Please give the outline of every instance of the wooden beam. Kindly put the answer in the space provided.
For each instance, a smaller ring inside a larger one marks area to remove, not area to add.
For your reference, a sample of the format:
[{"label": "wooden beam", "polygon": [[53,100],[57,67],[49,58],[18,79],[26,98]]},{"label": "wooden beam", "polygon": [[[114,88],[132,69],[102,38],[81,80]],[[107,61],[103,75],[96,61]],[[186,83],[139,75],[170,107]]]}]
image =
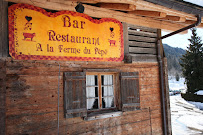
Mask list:
[{"label": "wooden beam", "polygon": [[166,20],[180,22],[185,22],[186,20],[186,18],[184,17],[174,16],[168,15],[165,17],[160,19]]},{"label": "wooden beam", "polygon": [[98,6],[103,8],[117,10],[128,11],[132,11],[136,9],[136,6],[131,4],[127,4],[115,3],[99,3]]},{"label": "wooden beam", "polygon": [[65,3],[68,2],[66,3],[70,2],[74,2],[89,3],[96,3],[94,4],[99,3],[117,3],[130,4],[135,5],[137,0],[48,0],[46,1],[53,2]]},{"label": "wooden beam", "polygon": [[[190,20],[187,20],[186,19],[185,24],[191,25],[189,24],[193,24],[197,21]],[[197,26],[199,28],[203,28],[203,23],[202,23]]]},{"label": "wooden beam", "polygon": [[[174,31],[184,27],[184,25],[178,24],[171,22],[156,20],[152,18],[138,16],[130,14],[120,12],[98,7],[93,6],[84,4],[85,9],[84,13],[88,15],[93,17],[104,18],[114,18],[122,22],[125,22],[131,24],[148,27],[160,29],[166,29],[164,30]],[[24,3],[47,9],[54,10],[67,10],[76,12],[75,11],[75,7],[77,4],[77,2],[68,2],[67,0],[66,4],[63,3],[49,2],[46,0],[31,0],[33,1],[27,0],[5,0],[8,1],[18,3]]]},{"label": "wooden beam", "polygon": [[[163,12],[167,13],[167,15],[171,15],[176,16],[185,17],[187,19],[192,20],[196,20],[196,19],[195,15],[189,14],[179,11],[172,9],[166,8],[166,7],[155,4],[141,0],[46,0],[46,2],[52,2],[68,4],[71,2],[75,2],[90,3],[120,3],[136,5],[136,9],[141,10],[150,10],[154,11]],[[3,0],[6,1],[10,1],[8,0]],[[203,18],[202,21],[203,23]],[[17,1],[19,0],[15,0]]]},{"label": "wooden beam", "polygon": [[163,12],[153,11],[140,10],[136,10],[134,11],[129,11],[128,13],[136,15],[146,16],[153,17],[160,17],[161,18],[166,17],[166,13]]},{"label": "wooden beam", "polygon": [[[195,15],[191,14],[187,14],[187,13],[172,9],[159,5],[148,2],[142,0],[138,0],[136,3],[136,9],[141,10],[152,10],[156,11],[163,12],[167,13],[167,15],[171,15],[176,16],[184,17],[189,20],[196,20],[196,19]],[[203,19],[202,20],[203,22]]]}]

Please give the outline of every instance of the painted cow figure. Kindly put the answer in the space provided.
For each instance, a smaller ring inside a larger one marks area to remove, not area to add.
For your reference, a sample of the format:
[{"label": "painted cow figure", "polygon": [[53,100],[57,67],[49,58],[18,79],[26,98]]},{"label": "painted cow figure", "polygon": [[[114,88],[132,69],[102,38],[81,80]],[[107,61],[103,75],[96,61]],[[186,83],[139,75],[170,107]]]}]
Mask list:
[{"label": "painted cow figure", "polygon": [[33,33],[23,33],[24,39],[25,40],[28,38],[32,39],[31,40],[32,42],[33,37],[37,34]]},{"label": "painted cow figure", "polygon": [[115,46],[116,41],[114,40],[110,40],[109,38],[110,47],[113,43],[113,46]]}]

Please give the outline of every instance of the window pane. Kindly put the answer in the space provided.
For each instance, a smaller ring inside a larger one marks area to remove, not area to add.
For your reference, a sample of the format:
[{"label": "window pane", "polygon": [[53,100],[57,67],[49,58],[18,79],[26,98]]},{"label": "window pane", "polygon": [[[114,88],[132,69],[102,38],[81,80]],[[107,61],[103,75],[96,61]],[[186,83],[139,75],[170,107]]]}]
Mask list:
[{"label": "window pane", "polygon": [[113,75],[103,75],[104,77],[104,83],[101,85],[113,85]]},{"label": "window pane", "polygon": [[104,97],[106,98],[102,98],[102,108],[107,108],[114,107],[114,98],[112,97]]},{"label": "window pane", "polygon": [[102,97],[107,96],[113,96],[114,94],[113,86],[103,86],[102,89]]},{"label": "window pane", "polygon": [[98,97],[98,87],[95,87],[95,97]]},{"label": "window pane", "polygon": [[101,85],[104,85],[104,75],[101,75]]},{"label": "window pane", "polygon": [[102,87],[102,98],[104,95],[104,87]]},{"label": "window pane", "polygon": [[[87,109],[89,110],[98,109],[105,108],[109,108],[114,107],[114,92],[113,79],[113,75],[101,75],[101,78],[96,75],[87,75],[86,78],[86,86],[87,104]],[[99,103],[100,100],[102,100],[102,104],[101,102],[102,107],[100,108]],[[101,98],[99,95],[100,91],[102,93]],[[101,82],[101,85],[98,84],[98,82]],[[100,79],[102,80],[97,80]]]},{"label": "window pane", "polygon": [[86,86],[97,86],[98,84],[98,76],[96,75],[87,75],[86,78]]},{"label": "window pane", "polygon": [[94,109],[98,109],[98,99],[87,99],[87,109],[90,110]]},{"label": "window pane", "polygon": [[86,87],[86,92],[87,98],[94,97],[98,97],[98,87]]},{"label": "window pane", "polygon": [[95,85],[98,85],[98,76],[96,75],[94,75],[95,81]]}]

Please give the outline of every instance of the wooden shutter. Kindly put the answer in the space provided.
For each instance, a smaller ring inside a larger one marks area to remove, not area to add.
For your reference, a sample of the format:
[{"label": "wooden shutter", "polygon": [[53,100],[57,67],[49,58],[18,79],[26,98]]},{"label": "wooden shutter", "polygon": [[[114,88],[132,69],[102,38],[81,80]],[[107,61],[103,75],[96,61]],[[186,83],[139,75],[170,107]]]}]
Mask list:
[{"label": "wooden shutter", "polygon": [[86,76],[85,72],[65,72],[64,75],[64,103],[65,117],[68,118],[79,117],[83,117],[87,116],[86,99]]},{"label": "wooden shutter", "polygon": [[140,26],[133,25],[131,24],[123,23],[124,44],[124,61],[125,63],[144,62],[157,62],[157,54],[155,41],[157,40],[157,29]]},{"label": "wooden shutter", "polygon": [[122,99],[121,97],[122,101],[122,111],[130,111],[135,110],[140,108],[140,104],[139,87],[139,83],[138,72],[121,72],[121,93]]}]

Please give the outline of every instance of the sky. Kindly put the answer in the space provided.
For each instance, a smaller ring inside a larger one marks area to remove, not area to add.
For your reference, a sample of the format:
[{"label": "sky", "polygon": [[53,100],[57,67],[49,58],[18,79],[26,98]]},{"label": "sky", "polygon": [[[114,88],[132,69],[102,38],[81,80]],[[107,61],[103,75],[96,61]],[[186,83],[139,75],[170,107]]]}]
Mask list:
[{"label": "sky", "polygon": [[[170,37],[166,38],[162,40],[162,43],[165,43],[173,47],[179,47],[177,48],[187,49],[188,45],[189,47],[189,43],[188,39],[190,39],[191,35],[191,29],[190,31],[189,29],[187,34],[177,34]],[[199,29],[201,28],[197,28],[197,34],[203,41],[203,28]],[[162,36],[168,34],[169,32],[162,31]]]},{"label": "sky", "polygon": [[[178,47],[184,49],[185,49],[189,46],[189,42],[188,40],[191,36],[191,29],[190,31],[189,29],[187,34],[177,34],[162,40],[162,43],[165,43],[173,47]],[[203,6],[203,0],[183,0],[185,1],[193,3],[198,5]],[[199,37],[203,40],[203,28],[197,28],[197,33]],[[170,32],[162,31],[162,36],[167,34]]]},{"label": "sky", "polygon": [[203,0],[183,0],[187,2],[188,2],[202,6],[203,6]]}]

